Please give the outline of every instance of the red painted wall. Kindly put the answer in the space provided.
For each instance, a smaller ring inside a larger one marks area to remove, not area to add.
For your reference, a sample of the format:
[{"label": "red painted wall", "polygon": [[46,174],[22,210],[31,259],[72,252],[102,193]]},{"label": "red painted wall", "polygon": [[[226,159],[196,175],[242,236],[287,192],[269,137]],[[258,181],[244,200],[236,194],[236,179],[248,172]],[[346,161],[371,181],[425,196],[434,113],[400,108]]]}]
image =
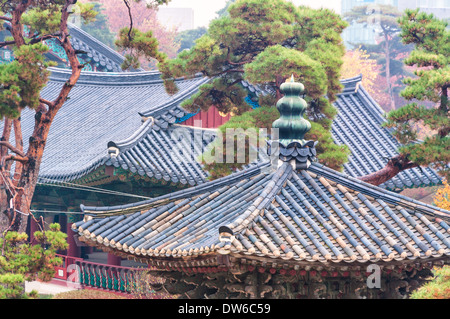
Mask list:
[{"label": "red painted wall", "polygon": [[207,112],[202,111],[184,122],[179,124],[190,126],[199,126],[200,122],[202,128],[217,128],[225,123],[231,118],[230,114],[224,117],[219,114],[219,112],[215,106],[211,106]]}]

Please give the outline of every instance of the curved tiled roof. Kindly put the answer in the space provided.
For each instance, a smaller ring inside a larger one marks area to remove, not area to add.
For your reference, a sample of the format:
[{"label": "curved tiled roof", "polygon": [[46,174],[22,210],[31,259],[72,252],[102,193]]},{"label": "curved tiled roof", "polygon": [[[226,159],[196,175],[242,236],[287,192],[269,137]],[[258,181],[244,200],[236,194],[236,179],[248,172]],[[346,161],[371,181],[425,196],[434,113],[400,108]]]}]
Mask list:
[{"label": "curved tiled roof", "polygon": [[[142,117],[154,117],[159,127],[166,128],[171,124],[178,123],[182,123],[186,117],[193,114],[181,107],[181,103],[185,100],[189,98],[193,93],[189,91],[180,92],[171,100],[165,103],[160,104],[159,106],[139,113]],[[209,82],[209,79],[205,77],[198,85],[201,85]],[[197,78],[201,77],[201,73],[196,75]]]},{"label": "curved tiled roof", "polygon": [[[337,95],[337,99],[333,104],[337,110],[337,114],[332,124],[332,136],[335,143],[339,145],[348,145],[350,152],[348,163],[344,164],[344,171],[352,177],[361,177],[382,169],[387,163],[389,159],[398,155],[397,149],[402,145],[392,136],[392,130],[381,126],[386,120],[383,115],[385,113],[378,104],[362,86],[362,75],[341,80],[344,87],[341,93]],[[441,178],[434,169],[426,167],[406,170],[379,186],[393,191],[397,191],[407,188],[430,186],[441,183]],[[257,96],[274,93],[268,87],[262,87],[243,81],[243,86],[252,94]],[[251,102],[258,107],[257,103]]]},{"label": "curved tiled roof", "polygon": [[[69,99],[57,115],[51,129],[39,176],[46,181],[73,181],[82,177],[104,164],[118,167],[149,176],[192,185],[203,182],[207,174],[198,163],[190,162],[185,170],[174,163],[174,158],[168,155],[170,151],[170,127],[181,122],[191,114],[181,107],[181,103],[197,91],[200,86],[209,80],[199,75],[193,78],[176,80],[180,92],[170,97],[165,91],[159,72],[106,73],[100,72],[83,72]],[[361,76],[342,81],[344,89],[335,103],[339,112],[331,128],[335,143],[348,145],[351,151],[349,161],[344,167],[345,172],[354,177],[366,175],[384,167],[387,157],[395,156],[398,143],[388,130],[380,126],[385,120],[382,116],[382,111],[359,83]],[[410,187],[439,184],[440,179],[434,170],[427,168],[422,170],[415,168],[403,172],[381,186],[391,190],[397,190]],[[49,83],[41,93],[44,98],[51,99],[55,97],[64,81],[68,78],[71,71],[53,68]],[[124,148],[118,159],[111,159],[107,154],[107,142],[134,141],[133,147]],[[32,110],[23,110],[22,123],[24,137],[31,133],[34,123],[34,115]],[[158,151],[166,157],[156,160],[154,151],[148,145],[164,147]],[[146,131],[141,125],[143,121],[148,123],[147,118],[153,119],[154,127]],[[202,142],[209,141],[209,137]],[[148,131],[148,136],[143,137]]]},{"label": "curved tiled roof", "polygon": [[[360,181],[317,164],[312,164],[308,170],[294,170],[290,163],[284,163],[273,171],[268,164],[262,164],[224,178],[143,202],[115,207],[81,207],[87,218],[73,225],[73,229],[86,243],[141,259],[166,261],[175,260],[191,261],[217,254],[230,254],[234,257],[297,264],[344,266],[370,262],[378,264],[423,262],[440,259],[448,260],[450,256],[450,212],[433,207]],[[228,232],[228,239],[218,231]]]},{"label": "curved tiled roof", "polygon": [[[347,174],[356,177],[364,176],[382,169],[387,163],[388,159],[398,155],[397,149],[401,146],[388,129],[381,126],[387,121],[383,116],[384,111],[380,107],[371,97],[360,83],[363,77],[359,76],[342,81],[344,88],[334,104],[338,111],[332,125],[332,135],[336,144],[343,144],[348,146],[351,152],[348,163],[344,164],[344,169]],[[441,179],[434,169],[428,168],[416,168],[405,170],[381,186],[391,190],[400,190],[406,188],[428,186],[439,184]]]},{"label": "curved tiled roof", "polygon": [[[361,177],[382,169],[387,163],[388,159],[398,155],[397,149],[402,145],[392,136],[391,130],[381,126],[386,120],[383,116],[384,110],[374,101],[361,84],[362,76],[358,76],[340,81],[345,86],[334,104],[338,112],[332,126],[332,135],[335,143],[348,145],[351,153],[349,160],[344,166],[344,171],[352,177]],[[379,187],[397,191],[407,188],[437,185],[441,182],[441,178],[434,169],[428,167],[407,169]],[[161,107],[162,111],[152,110],[153,114],[157,116],[159,125],[165,127],[172,123],[182,123],[184,117],[190,114],[179,106],[170,108],[166,105]],[[268,89],[252,85],[244,81],[243,85],[255,95],[268,94]],[[185,98],[180,95],[180,103]]]},{"label": "curved tiled roof", "polygon": [[146,175],[150,177],[175,183],[194,185],[204,182],[209,175],[202,167],[198,158],[204,152],[206,148],[216,137],[215,131],[179,126],[175,125],[165,129],[159,127],[152,118],[149,125],[143,125],[142,129],[126,140],[116,143],[111,143],[110,145],[119,149],[120,151],[118,156],[107,159],[104,164],[109,166],[120,167],[142,176]]},{"label": "curved tiled roof", "polygon": [[110,72],[122,72],[121,66],[124,61],[124,57],[120,54],[95,38],[86,32],[76,26],[71,24],[69,26],[69,30],[71,37],[71,42],[75,50],[80,50],[86,52],[87,57],[90,58],[93,63],[96,63]]},{"label": "curved tiled roof", "polygon": [[[83,62],[88,62],[91,66],[97,66],[99,70],[110,72],[123,72],[121,66],[125,59],[121,54],[112,49],[83,30],[73,24],[69,24],[68,27],[70,35],[70,40],[74,49],[80,51],[80,56]],[[63,62],[62,65],[67,64],[67,56],[57,39],[50,39],[45,41],[45,42],[50,48],[49,56]],[[4,37],[7,33],[6,30],[0,37]],[[131,69],[129,71],[144,71],[141,69],[137,70]]]},{"label": "curved tiled roof", "polygon": [[[104,157],[107,142],[111,140],[123,140],[128,139],[139,131],[140,121],[138,114],[143,118],[152,117],[155,121],[156,126],[167,130],[173,123],[181,123],[192,114],[181,107],[181,102],[192,95],[200,86],[209,80],[199,77],[178,81],[180,92],[171,98],[166,93],[158,72],[143,72],[123,73],[120,67],[124,57],[74,25],[70,25],[71,40],[75,49],[85,51],[88,57],[108,70],[122,73],[102,73],[84,72],[71,95],[74,99],[68,101],[58,115],[51,130],[49,141],[41,169],[41,176],[52,180],[65,181],[74,180],[94,170],[108,159]],[[385,120],[381,109],[360,84],[362,76],[341,80],[344,88],[334,105],[339,110],[332,127],[332,135],[336,143],[348,145],[351,152],[348,163],[344,165],[344,171],[354,177],[367,175],[384,167],[390,157],[397,155],[397,149],[400,145],[386,128],[380,127]],[[434,170],[429,168],[413,168],[402,172],[381,186],[396,191],[408,187],[430,186],[440,183],[440,178]],[[69,72],[59,69],[52,69],[51,80],[43,91],[43,97],[50,99],[55,95],[63,81],[67,79]],[[242,85],[255,95],[268,94],[268,88],[255,86],[243,81]],[[24,132],[31,130],[33,124],[30,110],[24,110],[22,117]],[[127,161],[121,155],[122,161],[120,166],[133,169],[134,165],[122,164]],[[195,173],[198,181],[208,173]],[[174,176],[170,169],[163,176]],[[56,146],[61,147],[61,151],[57,151]],[[144,152],[146,160],[150,159]],[[137,169],[141,174],[143,169]]]},{"label": "curved tiled roof", "polygon": [[[179,93],[171,96],[166,93],[159,72],[106,73],[96,72],[82,72],[80,79],[70,93],[69,98],[55,118],[50,130],[40,170],[40,178],[46,181],[73,181],[87,174],[106,162],[109,158],[107,151],[109,141],[124,141],[133,136],[141,127],[143,120],[139,114],[145,112],[151,115],[151,110],[157,110],[161,113],[161,106],[165,106],[169,113],[180,104],[179,96],[185,97],[196,92],[200,84],[205,82],[205,78],[178,79],[177,84],[180,89]],[[55,98],[70,74],[70,70],[52,68],[50,79],[47,85],[42,91],[42,97],[51,100]],[[30,136],[34,126],[34,110],[24,109],[21,116],[22,122],[23,136]],[[24,139],[24,149],[28,148],[28,140]],[[168,133],[159,132],[160,136]]]}]

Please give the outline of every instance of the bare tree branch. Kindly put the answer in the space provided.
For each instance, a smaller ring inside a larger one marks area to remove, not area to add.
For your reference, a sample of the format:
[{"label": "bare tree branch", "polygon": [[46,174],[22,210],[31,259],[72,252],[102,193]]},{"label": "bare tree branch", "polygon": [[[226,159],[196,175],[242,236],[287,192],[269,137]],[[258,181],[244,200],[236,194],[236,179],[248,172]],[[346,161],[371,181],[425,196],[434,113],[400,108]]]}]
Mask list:
[{"label": "bare tree branch", "polygon": [[131,7],[128,0],[123,0],[123,1],[126,6],[128,10],[128,13],[130,21],[130,27],[128,33],[128,37],[129,41],[132,41],[131,33],[133,28],[133,20],[131,11]]},{"label": "bare tree branch", "polygon": [[0,48],[2,48],[6,46],[15,44],[17,42],[13,41],[2,41],[4,42],[0,42]]},{"label": "bare tree branch", "polygon": [[29,161],[29,158],[25,156],[26,157],[21,156],[11,155],[6,155],[8,156],[4,157],[4,162],[11,161],[17,161],[21,163],[25,163]]},{"label": "bare tree branch", "polygon": [[9,149],[13,152],[19,155],[20,156],[24,157],[26,156],[24,152],[15,147],[8,142],[6,141],[0,141],[0,146],[3,146]]},{"label": "bare tree branch", "polygon": [[53,105],[54,103],[43,98],[39,98],[39,102],[48,106],[49,107],[53,107]]}]

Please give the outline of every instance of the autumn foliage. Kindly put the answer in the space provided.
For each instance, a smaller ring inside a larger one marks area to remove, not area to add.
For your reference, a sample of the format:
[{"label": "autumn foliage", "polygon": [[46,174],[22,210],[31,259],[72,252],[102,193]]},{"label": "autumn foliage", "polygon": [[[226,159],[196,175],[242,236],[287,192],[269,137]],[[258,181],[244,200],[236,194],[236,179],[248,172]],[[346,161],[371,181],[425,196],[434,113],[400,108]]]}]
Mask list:
[{"label": "autumn foliage", "polygon": [[341,78],[345,79],[357,76],[362,74],[362,85],[367,92],[383,107],[389,105],[390,101],[389,96],[385,89],[385,79],[381,74],[381,66],[376,59],[371,58],[369,53],[361,47],[347,51],[343,58],[343,64],[341,70]]},{"label": "autumn foliage", "polygon": [[[177,29],[168,29],[159,22],[157,16],[157,9],[147,8],[145,2],[138,2],[130,1],[131,10],[133,17],[133,26],[140,30],[142,32],[147,32],[151,31],[153,35],[158,41],[158,49],[170,58],[174,58],[177,54],[180,44],[175,39],[177,33]],[[110,29],[114,34],[118,35],[121,29],[125,26],[129,26],[130,22],[128,12],[126,7],[121,0],[80,0],[85,3],[90,2],[100,3],[103,9],[103,14],[108,18],[108,22]],[[145,68],[147,66],[141,65]],[[154,67],[154,65],[148,67]]]},{"label": "autumn foliage", "polygon": [[433,271],[434,276],[433,280],[412,293],[410,297],[412,299],[450,299],[450,266],[445,266],[441,268],[435,268]]},{"label": "autumn foliage", "polygon": [[450,210],[450,185],[446,179],[444,177],[443,182],[443,187],[438,189],[434,197],[434,204],[439,207],[443,209]]}]

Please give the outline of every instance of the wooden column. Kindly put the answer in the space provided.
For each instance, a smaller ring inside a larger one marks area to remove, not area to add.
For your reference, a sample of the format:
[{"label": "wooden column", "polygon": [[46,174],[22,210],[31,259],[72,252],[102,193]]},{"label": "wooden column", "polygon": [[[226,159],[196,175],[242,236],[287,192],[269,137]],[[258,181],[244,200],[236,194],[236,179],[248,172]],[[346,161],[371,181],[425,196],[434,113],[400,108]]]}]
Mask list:
[{"label": "wooden column", "polygon": [[[72,225],[80,219],[80,215],[74,214],[68,214],[67,217],[66,229],[67,237],[68,248],[67,249],[67,254],[68,256],[80,258],[81,256],[81,247],[78,247],[74,238],[75,233],[72,229]],[[68,211],[74,211],[69,208]]]},{"label": "wooden column", "polygon": [[107,263],[108,265],[117,266],[121,266],[121,257],[119,257],[115,255],[108,253],[107,258]]}]

